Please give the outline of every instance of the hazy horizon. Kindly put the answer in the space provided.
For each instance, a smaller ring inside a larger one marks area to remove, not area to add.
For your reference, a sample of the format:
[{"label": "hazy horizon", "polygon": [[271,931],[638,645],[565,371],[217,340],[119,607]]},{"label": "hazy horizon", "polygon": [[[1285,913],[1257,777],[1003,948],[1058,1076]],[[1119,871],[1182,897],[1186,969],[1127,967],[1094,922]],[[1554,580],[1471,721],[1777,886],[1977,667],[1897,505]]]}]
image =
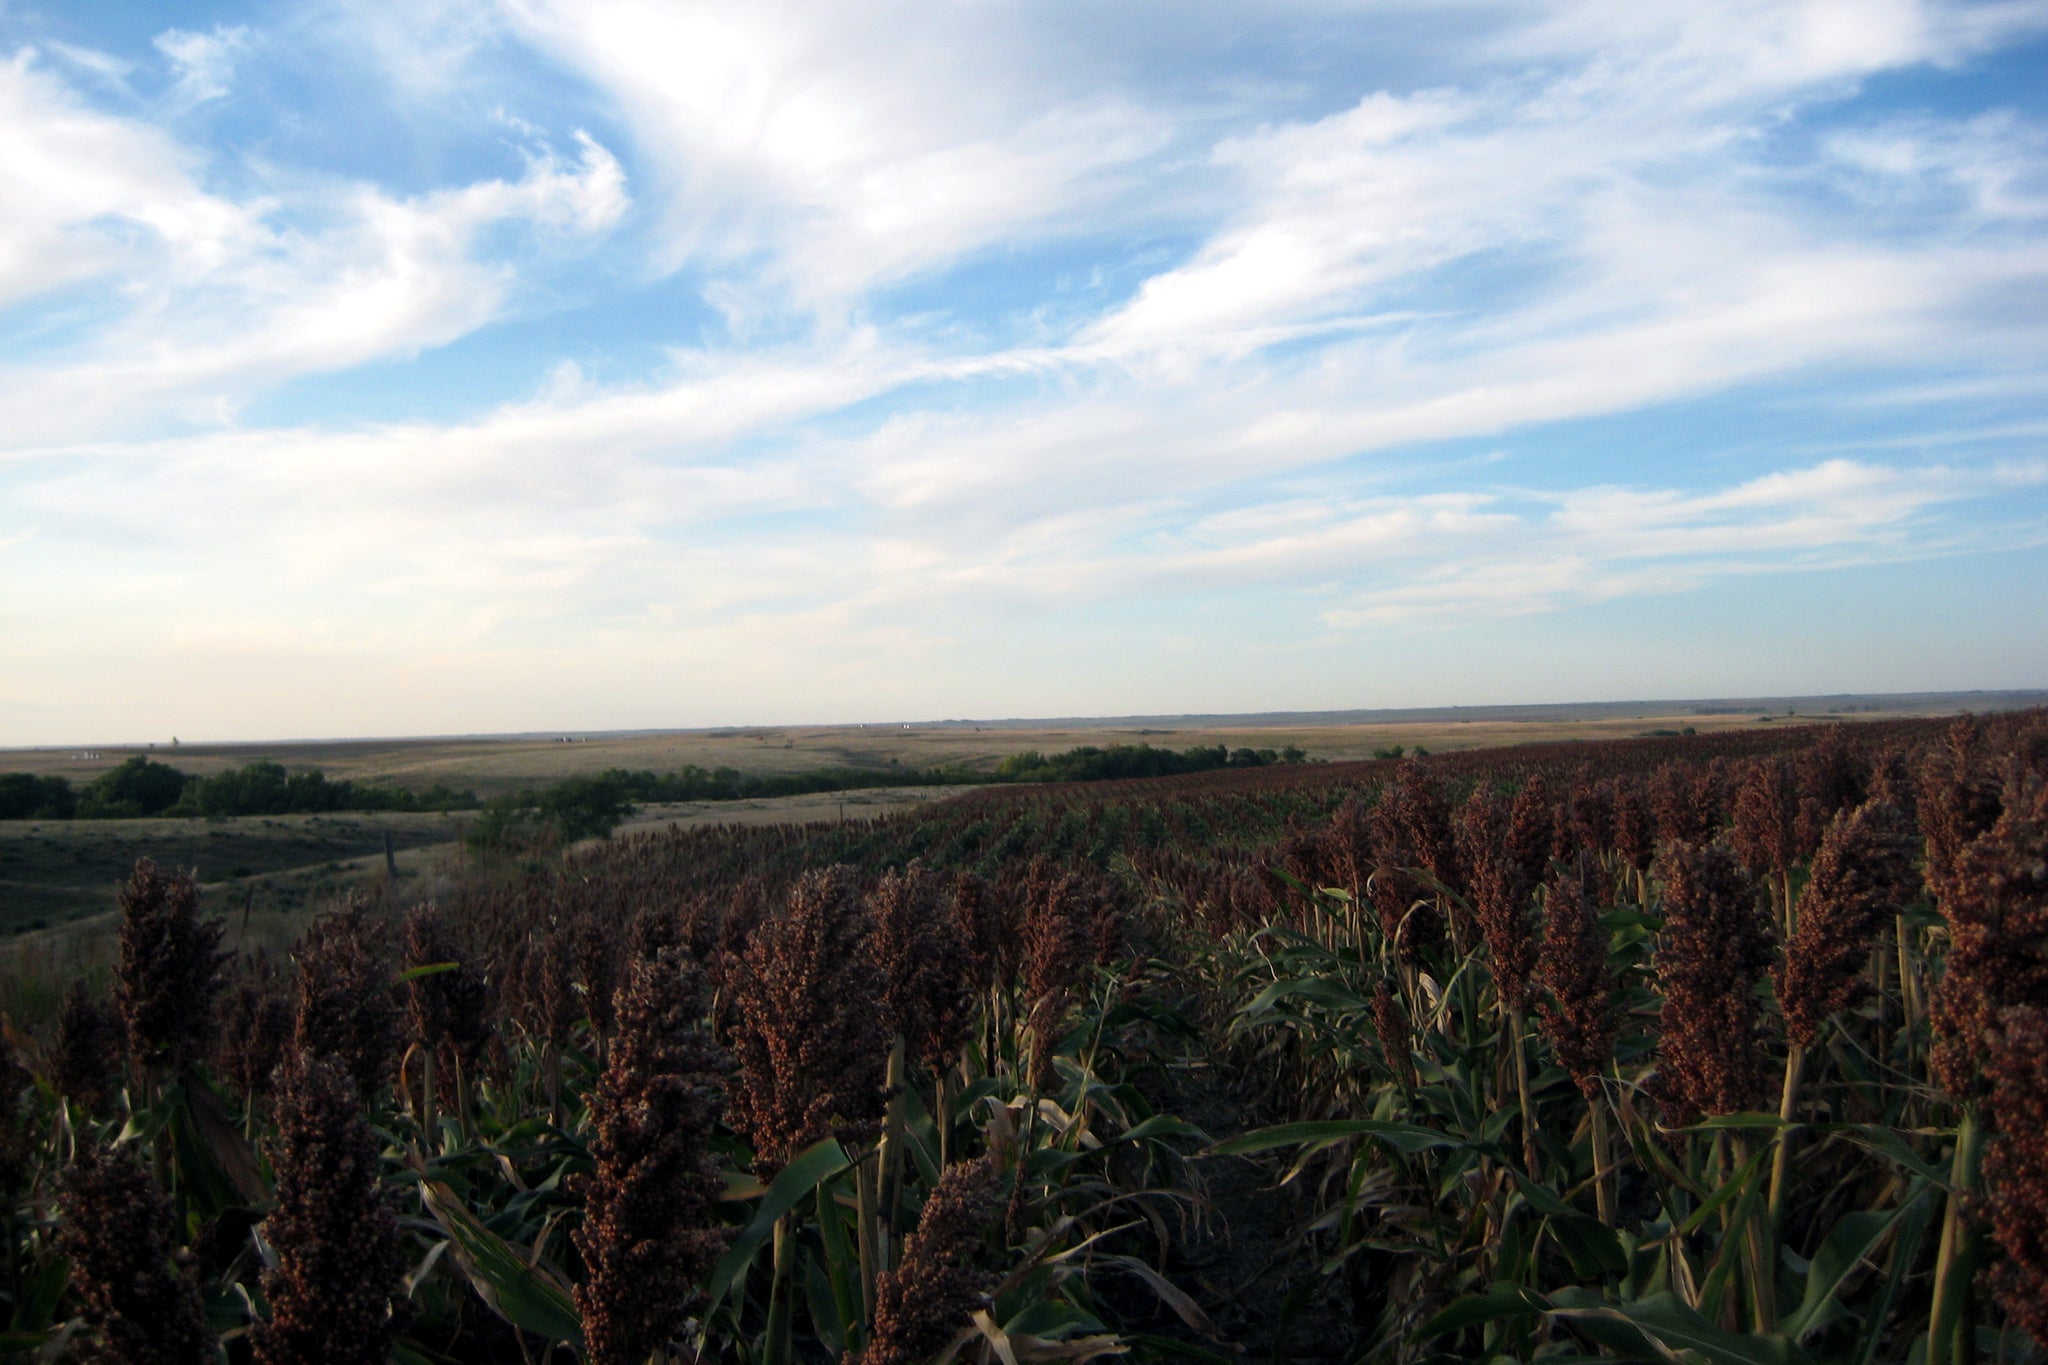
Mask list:
[{"label": "hazy horizon", "polygon": [[1606,697],[1699,698],[2035,689],[2048,681],[2048,3],[1804,0],[1663,8],[1600,0],[1545,4],[838,4],[528,0],[121,4],[10,0],[0,15],[0,746],[133,742],[79,736],[469,735],[848,723],[882,716],[1092,717],[1345,711]]},{"label": "hazy horizon", "polygon": [[[66,740],[24,745],[0,745],[0,752],[83,748],[111,750],[159,749],[165,752],[245,747],[569,738],[598,740],[673,735],[732,735],[760,731],[980,728],[995,730],[1117,729],[1134,725],[1167,724],[1189,729],[1258,728],[1285,729],[1298,726],[1393,725],[1431,719],[1541,719],[1539,713],[1570,713],[1586,719],[1604,712],[1637,712],[1646,718],[1677,719],[1689,714],[1723,716],[1732,711],[1800,704],[1848,703],[1875,716],[1905,714],[1921,708],[1992,712],[2048,705],[2048,689],[1964,689],[1894,694],[1833,693],[1790,696],[1632,698],[1299,711],[1127,713],[1123,714],[953,717],[876,717],[828,721],[787,719],[680,727],[628,727],[605,730],[551,729],[428,733],[224,736]],[[1799,710],[1800,720],[1834,713]],[[1691,711],[1665,708],[1712,708]]]}]

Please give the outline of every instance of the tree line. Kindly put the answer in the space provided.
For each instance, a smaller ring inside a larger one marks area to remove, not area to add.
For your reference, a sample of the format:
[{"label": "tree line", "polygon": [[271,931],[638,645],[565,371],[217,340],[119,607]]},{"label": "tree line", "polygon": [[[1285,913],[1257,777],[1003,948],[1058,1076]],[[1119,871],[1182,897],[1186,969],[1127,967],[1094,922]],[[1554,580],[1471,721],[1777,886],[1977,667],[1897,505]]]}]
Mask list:
[{"label": "tree line", "polygon": [[488,843],[515,827],[541,824],[570,839],[607,833],[637,805],[772,798],[879,787],[1103,781],[1184,775],[1226,768],[1250,768],[1304,762],[1307,754],[1296,746],[1262,749],[1197,746],[1179,751],[1140,744],[1079,747],[1049,756],[1033,750],[1004,758],[992,773],[957,765],[924,769],[844,766],[796,773],[760,774],[691,765],[670,772],[618,769],[538,785],[483,802],[473,791],[440,784],[421,790],[329,778],[317,769],[294,771],[266,759],[210,775],[191,774],[141,754],[77,788],[63,775],[0,773],[0,820],[44,820],[246,816],[344,812],[483,810],[481,836]]},{"label": "tree line", "polygon": [[421,791],[331,779],[318,770],[290,771],[274,761],[258,761],[209,776],[192,774],[137,754],[77,789],[63,775],[0,774],[0,819],[45,820],[271,815],[349,811],[428,811],[474,809],[479,803],[474,792],[437,784]]}]

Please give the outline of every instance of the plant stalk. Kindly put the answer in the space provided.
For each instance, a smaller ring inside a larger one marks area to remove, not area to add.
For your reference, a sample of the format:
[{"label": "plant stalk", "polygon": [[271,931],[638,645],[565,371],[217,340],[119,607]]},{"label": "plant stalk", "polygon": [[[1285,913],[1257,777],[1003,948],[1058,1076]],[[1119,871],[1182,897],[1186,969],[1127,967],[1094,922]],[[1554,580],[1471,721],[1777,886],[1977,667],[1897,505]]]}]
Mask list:
[{"label": "plant stalk", "polygon": [[1951,1188],[1946,1205],[1935,1270],[1934,1299],[1929,1322],[1927,1365],[1963,1365],[1974,1357],[1974,1316],[1971,1303],[1972,1282],[1976,1269],[1976,1235],[1967,1220],[1965,1204],[1975,1190],[1984,1137],[1974,1105],[1965,1107],[1958,1122],[1951,1174]]},{"label": "plant stalk", "polygon": [[1592,1153],[1596,1207],[1600,1221],[1604,1226],[1613,1227],[1615,1223],[1614,1194],[1611,1184],[1609,1141],[1604,1111],[1604,1097],[1596,1096],[1589,1099],[1590,1141]]},{"label": "plant stalk", "polygon": [[1528,1063],[1521,1010],[1509,1011],[1507,1019],[1509,1043],[1512,1050],[1518,1099],[1521,1115],[1523,1153],[1525,1170],[1532,1180],[1538,1179],[1538,1159],[1536,1137],[1536,1114],[1531,1099]]},{"label": "plant stalk", "polygon": [[[1782,1201],[1793,1140],[1792,1130],[1789,1126],[1780,1129],[1776,1136],[1768,1203],[1770,1222],[1774,1229],[1780,1226]],[[1788,1051],[1778,1114],[1780,1119],[1789,1125],[1795,1114],[1805,1052],[1804,1046],[1793,1044]]]},{"label": "plant stalk", "polygon": [[794,1288],[793,1282],[794,1238],[791,1215],[785,1213],[775,1224],[773,1236],[773,1273],[768,1324],[763,1356],[764,1365],[785,1365],[789,1362],[792,1336]]}]

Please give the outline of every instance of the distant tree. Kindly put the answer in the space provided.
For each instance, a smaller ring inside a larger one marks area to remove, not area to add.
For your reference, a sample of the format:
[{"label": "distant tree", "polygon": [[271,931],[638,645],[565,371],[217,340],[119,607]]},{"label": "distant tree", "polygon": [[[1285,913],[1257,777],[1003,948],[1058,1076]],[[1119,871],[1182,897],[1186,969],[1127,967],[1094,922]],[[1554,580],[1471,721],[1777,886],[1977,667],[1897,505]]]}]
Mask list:
[{"label": "distant tree", "polygon": [[541,793],[538,806],[541,818],[552,826],[563,843],[591,837],[607,837],[632,810],[629,799],[619,784],[600,777],[568,779],[550,786]]},{"label": "distant tree", "polygon": [[176,805],[190,779],[182,771],[136,754],[116,768],[94,780],[85,790],[80,799],[79,814],[91,818],[115,818],[158,815]]},{"label": "distant tree", "polygon": [[63,776],[41,776],[25,773],[0,774],[0,819],[69,819],[76,813],[77,795]]}]

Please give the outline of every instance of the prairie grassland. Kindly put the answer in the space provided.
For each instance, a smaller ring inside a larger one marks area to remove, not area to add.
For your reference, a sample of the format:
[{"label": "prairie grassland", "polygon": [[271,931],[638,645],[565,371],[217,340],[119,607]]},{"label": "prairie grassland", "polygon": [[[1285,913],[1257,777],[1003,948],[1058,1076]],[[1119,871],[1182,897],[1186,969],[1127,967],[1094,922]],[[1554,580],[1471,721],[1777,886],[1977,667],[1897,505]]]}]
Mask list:
[{"label": "prairie grassland", "polygon": [[[908,725],[789,726],[626,734],[349,740],[0,750],[0,770],[68,776],[77,786],[140,752],[194,775],[207,775],[262,759],[323,771],[330,779],[386,783],[420,791],[437,783],[491,797],[527,786],[618,768],[667,772],[691,765],[772,776],[841,767],[915,770],[954,767],[988,771],[1010,755],[1033,750],[1050,754],[1086,745],[1147,744],[1157,747],[1301,748],[1313,759],[1343,761],[1369,758],[1397,746],[1442,752],[1563,740],[1595,741],[1691,727],[1704,734],[1791,721],[1792,717],[1747,711],[1713,715],[1644,706],[1640,711],[1511,719],[1476,710],[1473,718],[1339,724],[1247,723],[1234,724]],[[1924,711],[1907,708],[1844,716],[1844,720],[1951,713],[1961,707],[1949,704]]]}]

